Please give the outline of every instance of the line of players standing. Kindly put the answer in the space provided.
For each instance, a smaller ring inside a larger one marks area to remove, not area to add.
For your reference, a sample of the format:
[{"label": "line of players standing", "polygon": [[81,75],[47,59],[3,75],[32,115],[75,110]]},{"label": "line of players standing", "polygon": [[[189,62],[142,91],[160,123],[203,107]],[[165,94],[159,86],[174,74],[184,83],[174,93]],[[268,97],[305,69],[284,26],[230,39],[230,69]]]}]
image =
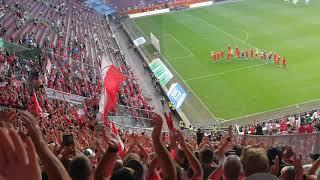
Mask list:
[{"label": "line of players standing", "polygon": [[261,51],[257,49],[251,48],[246,49],[244,50],[240,50],[237,46],[234,51],[229,45],[227,52],[227,56],[225,59],[225,55],[224,50],[216,51],[211,51],[210,55],[210,59],[211,59],[213,63],[218,63],[224,61],[224,60],[232,63],[235,60],[259,60],[271,63],[274,62],[274,64],[278,65],[284,68],[288,67],[287,66],[287,61],[286,57],[281,58],[281,56],[276,52],[271,52],[271,50],[268,54],[266,51]]}]

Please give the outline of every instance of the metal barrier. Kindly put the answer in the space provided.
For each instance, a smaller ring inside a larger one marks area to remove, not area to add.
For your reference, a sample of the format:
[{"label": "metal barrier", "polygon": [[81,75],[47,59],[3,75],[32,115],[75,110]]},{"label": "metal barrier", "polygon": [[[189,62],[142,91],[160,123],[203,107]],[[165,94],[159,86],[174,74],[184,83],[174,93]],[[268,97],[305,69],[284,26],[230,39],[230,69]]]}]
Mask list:
[{"label": "metal barrier", "polygon": [[145,118],[138,117],[124,116],[109,116],[108,118],[113,122],[117,124],[118,125],[128,128],[141,129],[151,128],[152,126],[152,124],[150,120]]},{"label": "metal barrier", "polygon": [[[301,134],[279,135],[271,135],[273,136],[265,135],[247,135],[247,143],[254,144],[261,142],[265,143],[265,145],[270,146],[275,146],[279,147],[290,146],[293,150],[295,153],[303,155],[302,156],[304,164],[305,163],[310,163],[309,153],[320,153],[320,133],[315,133],[317,134]],[[240,141],[242,137],[242,136],[239,135],[238,137]]]}]

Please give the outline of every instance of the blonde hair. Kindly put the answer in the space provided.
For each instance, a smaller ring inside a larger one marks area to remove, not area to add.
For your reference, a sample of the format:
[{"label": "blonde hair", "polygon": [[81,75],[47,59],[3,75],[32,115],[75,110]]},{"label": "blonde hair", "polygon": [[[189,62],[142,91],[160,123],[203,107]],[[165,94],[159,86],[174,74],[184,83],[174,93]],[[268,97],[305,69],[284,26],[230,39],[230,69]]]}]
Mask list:
[{"label": "blonde hair", "polygon": [[269,161],[266,152],[263,148],[258,148],[248,147],[244,149],[243,150],[241,154],[241,160],[243,167],[244,174],[246,177],[252,175],[256,173],[267,173],[269,170]]}]

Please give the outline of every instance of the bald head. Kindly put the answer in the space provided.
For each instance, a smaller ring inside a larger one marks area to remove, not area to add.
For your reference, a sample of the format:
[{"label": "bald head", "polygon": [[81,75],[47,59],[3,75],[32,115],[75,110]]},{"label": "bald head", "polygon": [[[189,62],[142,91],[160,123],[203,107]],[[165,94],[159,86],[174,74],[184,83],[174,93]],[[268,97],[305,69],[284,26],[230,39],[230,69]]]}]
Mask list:
[{"label": "bald head", "polygon": [[223,165],[224,179],[229,180],[238,180],[240,177],[242,171],[242,167],[241,162],[239,157],[235,155],[231,155],[227,157],[224,162]]}]

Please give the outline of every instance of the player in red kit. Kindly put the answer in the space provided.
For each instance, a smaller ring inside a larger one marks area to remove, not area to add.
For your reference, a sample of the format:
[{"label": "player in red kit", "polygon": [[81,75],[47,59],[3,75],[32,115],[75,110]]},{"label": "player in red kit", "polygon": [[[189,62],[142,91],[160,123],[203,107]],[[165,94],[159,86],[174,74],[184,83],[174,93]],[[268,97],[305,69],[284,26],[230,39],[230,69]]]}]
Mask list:
[{"label": "player in red kit", "polygon": [[251,59],[254,60],[254,58],[255,54],[254,49],[250,49]]},{"label": "player in red kit", "polygon": [[249,50],[247,48],[245,51],[245,57],[247,61],[249,57]]},{"label": "player in red kit", "polygon": [[282,61],[283,66],[286,70],[286,63],[287,65],[286,57],[284,57]]},{"label": "player in red kit", "polygon": [[280,65],[281,58],[278,54],[277,63],[277,65]]},{"label": "player in red kit", "polygon": [[267,56],[265,50],[262,55],[262,59],[265,60],[266,60]]},{"label": "player in red kit", "polygon": [[230,45],[228,48],[228,60],[230,61],[232,57],[232,51]]},{"label": "player in red kit", "polygon": [[218,51],[216,52],[218,61],[220,60],[220,52]]},{"label": "player in red kit", "polygon": [[214,56],[214,62],[218,62],[217,58],[217,54],[215,52],[213,56]]},{"label": "player in red kit", "polygon": [[274,52],[274,57],[273,55],[274,59],[275,65],[277,62],[278,56],[276,52]]},{"label": "player in red kit", "polygon": [[235,52],[238,59],[240,59],[240,54],[241,54],[239,49],[240,48],[236,47]]},{"label": "player in red kit", "polygon": [[220,52],[221,58],[224,58],[224,51],[222,49]]}]

